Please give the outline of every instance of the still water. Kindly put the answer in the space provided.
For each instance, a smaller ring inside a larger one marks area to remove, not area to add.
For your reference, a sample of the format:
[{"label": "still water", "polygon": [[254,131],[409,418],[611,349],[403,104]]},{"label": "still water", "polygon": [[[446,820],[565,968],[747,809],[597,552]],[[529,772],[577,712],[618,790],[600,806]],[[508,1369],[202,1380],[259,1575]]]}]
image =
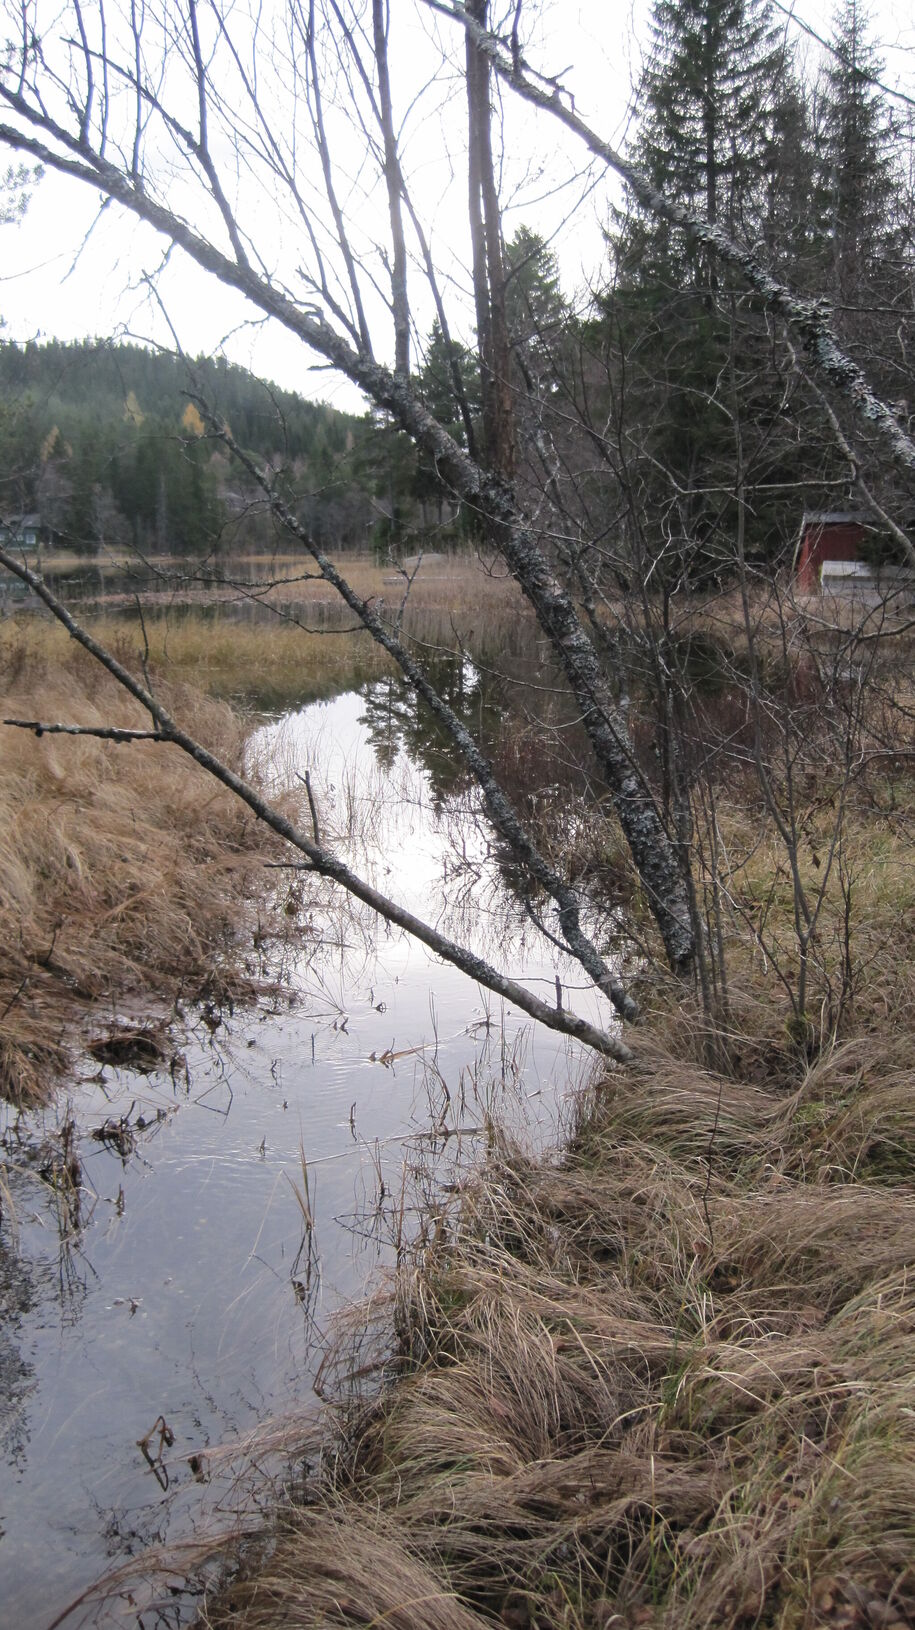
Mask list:
[{"label": "still water", "polygon": [[[7,1168],[0,1241],[0,1625],[45,1630],[96,1579],[151,1543],[181,1541],[257,1498],[256,1480],[223,1470],[215,1449],[258,1429],[267,1418],[316,1407],[312,1387],[337,1312],[360,1297],[374,1273],[393,1260],[397,1232],[410,1230],[414,1186],[454,1183],[483,1146],[490,1116],[536,1143],[554,1136],[563,1101],[589,1064],[571,1045],[514,1014],[419,946],[359,911],[315,893],[313,880],[293,871],[277,873],[277,887],[295,914],[292,947],[282,951],[281,988],[252,1012],[192,1022],[169,1066],[149,1074],[85,1064],[51,1111],[21,1117],[2,1111]],[[489,833],[466,789],[436,785],[384,686],[292,712],[258,732],[251,747],[280,786],[309,769],[325,831],[376,884],[545,994],[562,978],[569,1000],[591,1019],[609,1022],[550,945],[532,930],[500,871]],[[104,1608],[90,1598],[65,1623],[171,1625],[185,1622],[193,1605],[180,1599],[150,1607],[136,1581],[112,1592]]]}]

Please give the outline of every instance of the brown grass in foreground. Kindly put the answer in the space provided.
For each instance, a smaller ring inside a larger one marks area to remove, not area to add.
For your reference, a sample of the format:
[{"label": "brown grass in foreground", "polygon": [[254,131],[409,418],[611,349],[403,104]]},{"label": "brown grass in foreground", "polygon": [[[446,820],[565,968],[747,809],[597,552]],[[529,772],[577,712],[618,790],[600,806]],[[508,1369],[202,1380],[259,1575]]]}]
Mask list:
[{"label": "brown grass in foreground", "polygon": [[[127,1007],[144,1020],[179,997],[225,999],[250,984],[240,963],[240,928],[249,915],[266,843],[251,814],[176,750],[149,742],[123,746],[87,738],[48,737],[0,727],[0,1093],[22,1104],[45,1097],[68,1060],[78,1027],[105,1026]],[[0,707],[3,715],[93,725],[149,726],[147,717],[77,647],[53,644],[49,654],[7,626],[0,641]],[[169,704],[230,763],[240,763],[246,725],[225,705],[176,684],[159,685]]]},{"label": "brown grass in foreground", "polygon": [[646,1045],[637,1071],[616,1073],[596,1087],[559,1166],[497,1152],[451,1213],[430,1223],[429,1236],[357,1338],[357,1366],[384,1352],[393,1314],[399,1341],[398,1376],[360,1409],[344,1406],[336,1444],[306,1502],[283,1512],[261,1568],[234,1586],[201,1622],[225,1630],[391,1626],[399,1630],[506,1625],[518,1630],[588,1630],[592,1627],[878,1626],[894,1630],[915,1623],[915,1159],[912,1140],[913,1073],[908,1045],[865,1039],[834,1049],[787,1092],[768,1093],[718,1077]]},{"label": "brown grass in foreground", "polygon": [[[714,787],[726,1000],[714,1017],[651,967],[644,972],[637,1066],[599,1079],[561,1157],[534,1161],[499,1147],[457,1201],[431,1213],[411,1259],[354,1319],[324,1371],[337,1399],[320,1468],[278,1515],[256,1567],[233,1581],[200,1620],[216,1630],[427,1630],[504,1625],[510,1630],[706,1630],[902,1630],[915,1625],[915,1072],[911,1039],[915,930],[911,839],[915,814],[907,666],[900,662],[863,720],[859,755],[844,770],[824,725],[796,735],[797,876],[819,909],[802,1024],[789,1003],[799,973],[795,899],[784,843],[754,780],[735,757]],[[629,922],[651,934],[627,860],[608,850],[603,826],[589,864],[620,880]],[[838,830],[833,867],[823,864]]]}]

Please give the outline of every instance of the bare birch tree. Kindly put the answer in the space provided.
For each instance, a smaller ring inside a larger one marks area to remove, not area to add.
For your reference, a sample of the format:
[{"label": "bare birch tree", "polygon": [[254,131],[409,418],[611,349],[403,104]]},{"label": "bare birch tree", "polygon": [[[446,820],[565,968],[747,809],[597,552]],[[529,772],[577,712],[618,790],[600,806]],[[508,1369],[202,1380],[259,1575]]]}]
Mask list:
[{"label": "bare birch tree", "polygon": [[[821,303],[798,296],[728,231],[665,197],[579,117],[559,81],[527,64],[520,29],[522,6],[512,6],[508,33],[492,27],[488,0],[421,0],[395,22],[429,53],[433,43],[421,20],[459,35],[466,90],[468,242],[484,401],[482,435],[474,437],[466,402],[467,446],[461,446],[423,405],[411,382],[409,285],[421,280],[448,341],[446,282],[405,169],[397,112],[397,32],[381,0],[293,0],[270,11],[223,6],[219,0],[164,0],[160,10],[107,10],[75,0],[59,12],[30,0],[8,12],[9,35],[0,76],[0,139],[12,152],[100,193],[104,201],[149,226],[191,261],[355,385],[420,448],[454,496],[472,509],[524,594],[567,684],[629,848],[671,969],[681,978],[692,974],[701,933],[684,834],[665,817],[630,739],[621,685],[581,572],[577,596],[552,546],[551,519],[527,503],[516,470],[502,239],[492,116],[495,81],[571,134],[597,161],[621,177],[641,205],[693,236],[740,278],[795,337],[809,367],[909,477],[915,474],[915,445],[839,344]],[[585,925],[585,899],[523,821],[486,755],[441,695],[397,628],[354,589],[284,502],[271,473],[249,457],[204,401],[199,404],[210,431],[243,463],[271,510],[432,711],[478,786],[490,821],[551,911],[547,928],[627,1020],[636,1008]],[[59,620],[148,709],[155,739],[189,753],[235,792],[319,871],[534,1016],[622,1061],[629,1052],[620,1038],[540,1002],[504,975],[377,893],[308,833],[297,829],[168,716],[150,693],[86,632],[33,572],[1,551],[2,563],[27,581]],[[268,208],[297,250],[287,264],[271,240]],[[431,57],[429,83],[409,86],[404,103],[433,93],[436,65]],[[459,56],[447,36],[441,60],[450,75]]]}]

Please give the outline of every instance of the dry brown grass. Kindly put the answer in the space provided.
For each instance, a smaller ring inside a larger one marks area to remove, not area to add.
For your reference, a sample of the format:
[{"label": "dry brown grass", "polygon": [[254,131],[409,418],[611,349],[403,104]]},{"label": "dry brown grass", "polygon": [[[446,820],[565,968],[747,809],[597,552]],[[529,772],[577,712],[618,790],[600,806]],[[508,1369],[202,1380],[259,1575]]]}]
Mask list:
[{"label": "dry brown grass", "polygon": [[[303,704],[351,689],[392,672],[394,665],[366,631],[354,631],[355,618],[325,582],[291,581],[263,594],[253,586],[246,594],[232,589],[181,591],[149,589],[143,591],[143,625],[137,616],[135,600],[123,594],[120,612],[105,601],[82,617],[97,638],[135,668],[143,648],[158,671],[224,698],[238,698],[268,710]],[[455,625],[477,650],[501,652],[512,640],[529,650],[532,628],[518,587],[504,575],[495,575],[471,555],[421,567],[408,595],[404,626],[428,654],[455,648]],[[339,563],[360,595],[398,611],[404,592],[403,581],[368,557],[342,557]],[[65,630],[43,618],[20,616],[15,621],[17,643],[41,662],[62,659],[68,646]],[[294,574],[296,560],[245,561],[246,572]]]},{"label": "dry brown grass", "polygon": [[[177,996],[225,998],[246,984],[239,931],[250,919],[255,894],[263,895],[264,836],[244,808],[176,750],[147,743],[124,746],[87,738],[43,737],[4,727],[0,731],[0,1092],[20,1103],[42,1098],[67,1063],[78,1027],[105,1026],[125,1005],[140,1018],[165,1011]],[[52,640],[42,648],[7,625],[0,641],[0,703],[3,715],[84,724],[149,725],[143,713],[83,653]],[[173,682],[156,680],[166,700],[224,759],[239,764],[247,725],[229,707]]]},{"label": "dry brown grass", "polygon": [[[718,1036],[698,1005],[653,968],[645,982],[635,1067],[600,1079],[579,1112],[563,1157],[534,1161],[500,1148],[458,1199],[430,1217],[412,1256],[347,1328],[323,1378],[336,1400],[323,1466],[298,1502],[281,1509],[259,1562],[210,1604],[201,1621],[220,1630],[365,1630],[393,1622],[405,1630],[429,1630],[441,1623],[551,1630],[653,1625],[658,1630],[896,1630],[915,1625],[915,1077],[910,1030],[915,987],[915,787],[910,772],[907,674],[890,696],[898,737],[862,726],[860,763],[844,784],[824,727],[795,758],[800,875],[813,900],[827,877],[811,959],[808,1034],[794,1025],[784,984],[798,975],[793,895],[784,846],[752,776],[720,777],[716,813],[728,993]],[[635,931],[650,945],[652,929],[627,862],[607,852],[607,826],[587,863],[618,878]],[[843,792],[841,867],[824,868]],[[900,744],[899,763],[865,756],[887,740]]]},{"label": "dry brown grass", "polygon": [[[337,1444],[306,1501],[281,1514],[266,1557],[204,1614],[202,1623],[237,1630],[370,1626],[505,1625],[518,1630],[589,1630],[596,1626],[897,1627],[915,1624],[915,1197],[911,1133],[913,1070],[904,1047],[865,1038],[835,1049],[807,1071],[792,1094],[737,1085],[646,1041],[636,1068],[596,1083],[560,1165],[498,1151],[450,1211],[431,1221],[413,1259],[363,1317],[350,1367],[339,1356]],[[357,1406],[354,1377],[383,1359],[392,1322],[399,1340],[383,1389]]]},{"label": "dry brown grass", "polygon": [[[176,604],[179,599],[242,603],[255,594],[278,606],[334,607],[341,604],[335,590],[318,575],[309,557],[302,552],[219,558],[210,563],[166,559],[151,563],[162,576],[159,588],[154,578],[143,591],[143,604]],[[513,610],[522,603],[522,594],[501,563],[497,566],[470,551],[434,558],[434,551],[417,566],[411,567],[408,606],[417,610],[477,610],[485,602]],[[407,587],[407,579],[396,566],[367,553],[348,552],[332,556],[335,565],[362,598],[382,598],[390,605],[398,604]],[[130,596],[120,595],[124,603],[132,603]]]},{"label": "dry brown grass", "polygon": [[[138,673],[144,648],[156,672],[173,681],[185,681],[199,691],[224,699],[239,698],[268,710],[288,705],[299,705],[359,685],[387,671],[384,655],[367,634],[352,635],[334,632],[310,637],[289,622],[239,621],[202,614],[199,609],[178,609],[165,614],[161,610],[145,613],[143,629],[134,617],[93,616],[83,619],[96,638]],[[69,638],[59,624],[24,616],[16,622],[15,643],[27,659],[46,666],[67,660]]]}]

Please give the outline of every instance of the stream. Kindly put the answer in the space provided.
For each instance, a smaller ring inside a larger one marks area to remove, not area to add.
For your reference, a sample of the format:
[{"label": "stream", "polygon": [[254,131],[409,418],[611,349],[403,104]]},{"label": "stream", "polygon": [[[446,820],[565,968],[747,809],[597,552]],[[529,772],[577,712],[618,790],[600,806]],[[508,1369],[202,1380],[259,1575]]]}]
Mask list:
[{"label": "stream", "polygon": [[[556,1138],[564,1103],[591,1064],[573,1045],[518,1015],[404,936],[292,870],[276,874],[297,926],[278,958],[276,994],[233,1016],[193,1015],[174,1059],[149,1073],[86,1062],[49,1110],[23,1115],[0,1110],[7,1174],[0,1229],[0,1624],[16,1630],[46,1630],[94,1581],[152,1544],[180,1542],[267,1497],[267,1487],[215,1452],[278,1416],[307,1412],[335,1314],[361,1297],[375,1272],[395,1259],[397,1235],[412,1230],[415,1192],[453,1184],[485,1145],[490,1117],[533,1145]],[[411,739],[397,697],[377,686],[287,714],[257,731],[250,748],[280,785],[309,769],[322,821],[363,875],[551,1000],[558,974],[569,1003],[604,1025],[609,1013],[529,922],[501,872],[491,836],[466,788],[437,784]],[[177,1593],[149,1606],[135,1578],[75,1610],[65,1623],[178,1626],[193,1617],[193,1601]]]}]

